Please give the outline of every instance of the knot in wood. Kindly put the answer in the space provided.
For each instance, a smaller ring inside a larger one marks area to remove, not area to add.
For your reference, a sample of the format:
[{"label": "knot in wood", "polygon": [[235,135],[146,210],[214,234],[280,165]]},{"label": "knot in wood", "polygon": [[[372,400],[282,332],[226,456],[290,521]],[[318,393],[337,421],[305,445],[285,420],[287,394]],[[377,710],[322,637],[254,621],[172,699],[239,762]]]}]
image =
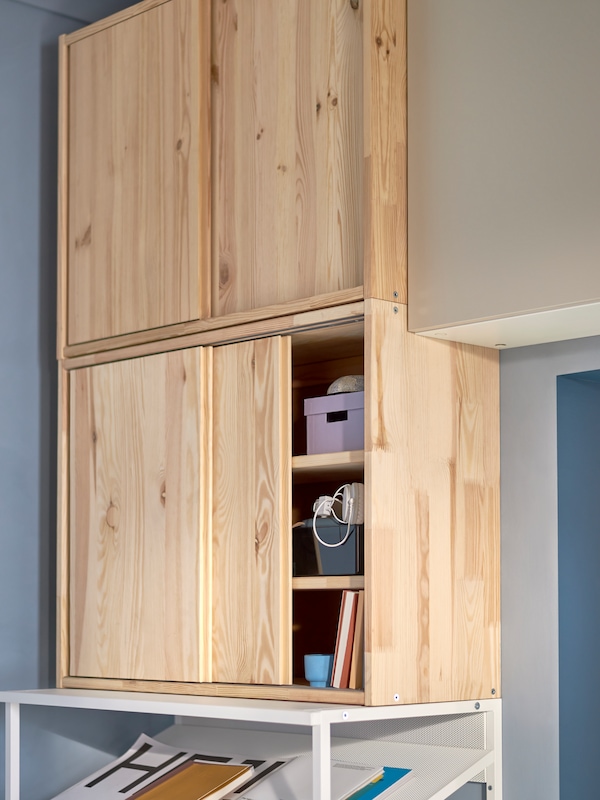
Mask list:
[{"label": "knot in wood", "polygon": [[114,530],[118,527],[119,519],[119,510],[117,506],[112,503],[111,501],[107,510],[106,515],[106,522],[108,526]]},{"label": "knot in wood", "polygon": [[226,288],[230,281],[230,269],[228,263],[221,261],[219,268],[219,285],[221,289]]}]

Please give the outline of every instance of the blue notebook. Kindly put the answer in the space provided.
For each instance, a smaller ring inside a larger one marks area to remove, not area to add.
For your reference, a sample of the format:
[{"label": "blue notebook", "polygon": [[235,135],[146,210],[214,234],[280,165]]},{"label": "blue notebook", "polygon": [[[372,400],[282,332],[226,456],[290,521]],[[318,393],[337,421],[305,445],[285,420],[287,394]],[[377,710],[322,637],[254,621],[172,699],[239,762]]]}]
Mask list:
[{"label": "blue notebook", "polygon": [[352,795],[348,800],[373,800],[376,798],[381,798],[384,793],[390,794],[398,788],[412,777],[412,770],[402,768],[384,767],[383,776]]}]

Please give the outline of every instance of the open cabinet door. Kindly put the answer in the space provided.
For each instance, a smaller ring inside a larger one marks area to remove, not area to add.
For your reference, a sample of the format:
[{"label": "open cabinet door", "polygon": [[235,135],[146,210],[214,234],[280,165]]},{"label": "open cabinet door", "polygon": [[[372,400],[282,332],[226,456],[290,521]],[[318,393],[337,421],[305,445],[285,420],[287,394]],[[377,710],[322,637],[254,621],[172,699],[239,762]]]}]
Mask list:
[{"label": "open cabinet door", "polygon": [[275,684],[291,683],[291,346],[289,338],[275,337],[217,347],[213,351],[213,483],[212,556],[213,571],[212,634],[212,682]]}]

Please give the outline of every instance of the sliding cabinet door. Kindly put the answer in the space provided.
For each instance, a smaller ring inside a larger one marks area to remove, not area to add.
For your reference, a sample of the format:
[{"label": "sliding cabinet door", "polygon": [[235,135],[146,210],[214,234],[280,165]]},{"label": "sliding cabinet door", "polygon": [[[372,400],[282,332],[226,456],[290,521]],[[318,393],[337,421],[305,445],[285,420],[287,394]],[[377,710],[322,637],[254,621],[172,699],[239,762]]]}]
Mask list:
[{"label": "sliding cabinet door", "polygon": [[206,527],[202,522],[205,471],[201,461],[205,432],[202,401],[206,352],[197,348],[75,370],[70,376],[70,675],[83,677],[177,681],[198,681],[203,679],[205,596],[207,589],[201,576],[204,567],[202,534]]},{"label": "sliding cabinet door", "polygon": [[277,685],[291,682],[291,500],[291,349],[289,338],[276,337],[213,348],[213,502],[212,535],[213,592],[212,681]]}]

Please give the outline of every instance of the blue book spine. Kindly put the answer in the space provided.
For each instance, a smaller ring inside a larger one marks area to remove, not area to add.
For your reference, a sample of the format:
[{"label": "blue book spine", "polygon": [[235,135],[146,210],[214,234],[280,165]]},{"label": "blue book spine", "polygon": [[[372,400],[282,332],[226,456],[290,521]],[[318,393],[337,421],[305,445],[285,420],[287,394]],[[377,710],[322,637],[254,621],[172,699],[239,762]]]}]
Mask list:
[{"label": "blue book spine", "polygon": [[379,779],[371,783],[351,796],[348,800],[374,800],[398,783],[412,771],[408,769],[389,767],[384,767],[383,776]]}]

